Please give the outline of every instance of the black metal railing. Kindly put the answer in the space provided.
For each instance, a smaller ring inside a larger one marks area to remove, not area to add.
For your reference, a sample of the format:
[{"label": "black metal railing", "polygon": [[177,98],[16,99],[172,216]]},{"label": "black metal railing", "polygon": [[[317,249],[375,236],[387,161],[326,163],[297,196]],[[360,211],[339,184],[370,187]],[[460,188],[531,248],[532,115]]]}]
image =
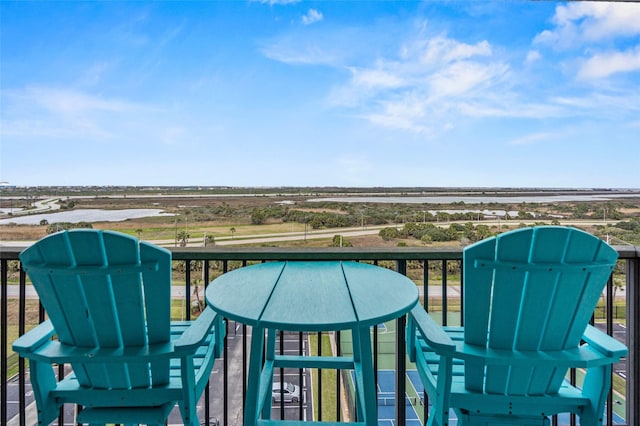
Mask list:
[{"label": "black metal railing", "polygon": [[[460,274],[462,259],[462,249],[405,248],[382,249],[342,248],[173,248],[174,280],[175,312],[186,320],[197,313],[203,303],[205,286],[219,274],[252,263],[276,260],[349,260],[369,262],[393,269],[412,278],[421,290],[421,303],[444,324],[462,323],[462,296],[464,289]],[[616,390],[609,395],[605,424],[640,425],[640,246],[615,246],[620,256],[620,266],[608,285],[601,304],[593,317],[608,333],[624,340],[629,348],[629,355],[621,367],[626,371],[615,373]],[[24,361],[10,351],[11,342],[30,327],[44,320],[45,316],[18,262],[19,247],[2,247],[0,251],[0,364],[0,425],[35,425],[35,408],[29,397],[28,372]],[[229,321],[222,359],[217,360],[211,380],[201,404],[200,417],[204,424],[242,425],[243,402],[246,391],[249,327]],[[274,414],[286,418],[346,421],[353,421],[356,415],[349,403],[348,373],[286,371],[280,370],[280,380],[289,373],[299,385],[301,396],[295,403],[274,404]],[[395,322],[396,329],[393,343],[379,339],[378,327],[373,327],[374,368],[381,372],[389,367],[385,357],[393,356],[395,402],[395,420],[398,425],[406,425],[405,393],[407,368],[404,331],[405,319],[401,318]],[[283,333],[279,335],[279,347],[281,351],[291,350],[312,355],[321,354],[327,341],[332,351],[348,351],[346,333],[327,334]],[[64,407],[57,424],[75,424],[74,413],[77,407]],[[304,392],[305,381],[310,389],[312,379],[315,398]],[[424,399],[420,396],[409,400],[419,407]],[[336,396],[334,401],[326,401],[323,391]],[[423,405],[421,415],[426,418],[427,407]],[[65,375],[64,366],[59,366],[59,375]],[[310,412],[309,405],[315,406],[315,412]],[[330,408],[325,407],[327,402],[335,404]],[[576,419],[571,417],[569,423],[576,424]]]}]

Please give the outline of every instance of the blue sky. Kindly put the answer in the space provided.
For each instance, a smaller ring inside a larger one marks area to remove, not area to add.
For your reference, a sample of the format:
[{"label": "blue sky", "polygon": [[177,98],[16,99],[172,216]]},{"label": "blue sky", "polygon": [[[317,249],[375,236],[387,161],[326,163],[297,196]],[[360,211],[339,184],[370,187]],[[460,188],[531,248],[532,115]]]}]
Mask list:
[{"label": "blue sky", "polygon": [[0,2],[1,70],[0,180],[16,185],[432,186],[575,187],[640,187],[640,3],[460,1],[328,1],[184,1]]}]

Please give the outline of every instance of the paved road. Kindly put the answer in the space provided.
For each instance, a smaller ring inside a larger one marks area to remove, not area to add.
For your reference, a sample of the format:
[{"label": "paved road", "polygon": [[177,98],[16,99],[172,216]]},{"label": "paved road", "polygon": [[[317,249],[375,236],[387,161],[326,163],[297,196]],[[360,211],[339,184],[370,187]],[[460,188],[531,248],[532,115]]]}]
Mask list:
[{"label": "paved road", "polygon": [[[371,226],[344,228],[337,228],[314,230],[309,229],[307,232],[287,232],[272,234],[264,234],[258,235],[254,234],[246,235],[222,236],[216,237],[215,245],[222,246],[226,246],[250,244],[260,244],[287,241],[314,239],[332,238],[336,235],[341,235],[344,237],[353,237],[369,235],[377,235],[381,229],[395,226],[400,229],[404,224],[387,224]],[[26,248],[36,241],[0,241],[0,250],[3,247],[21,247]],[[605,224],[603,221],[568,221],[561,224],[568,226],[592,226]],[[517,221],[500,221],[484,220],[477,223],[488,226],[515,225]],[[149,242],[166,247],[174,247],[176,243],[175,239],[164,239],[162,240],[150,240]],[[187,244],[187,247],[200,247],[204,246],[204,240],[192,238]],[[470,221],[459,221],[455,222],[445,222],[435,223],[436,226],[447,228],[453,223],[465,223]],[[530,225],[534,225],[534,221],[519,221],[518,224],[522,223]],[[606,224],[613,224],[618,222],[614,220],[607,220]]]},{"label": "paved road", "polygon": [[[33,208],[24,210],[20,209],[10,209],[12,216],[16,216],[37,213],[43,213],[55,211],[60,209],[62,207],[56,202],[61,199],[59,198],[50,198],[42,200],[38,200],[33,203]],[[6,211],[6,207],[4,210]]]},{"label": "paved road", "polygon": [[[318,230],[310,230],[306,232],[289,232],[273,234],[251,235],[242,235],[217,237],[214,245],[227,246],[249,244],[257,244],[273,242],[328,238],[332,238],[336,235],[341,235],[344,237],[348,237],[368,235],[377,235],[381,229],[387,226],[372,226],[363,228],[337,228]],[[18,247],[25,248],[33,244],[36,241],[0,241],[0,249],[3,247]],[[169,247],[175,247],[175,239],[166,239],[164,240],[149,240],[149,242],[162,246]],[[202,247],[204,244],[202,240],[193,239],[186,245],[189,247]]]}]

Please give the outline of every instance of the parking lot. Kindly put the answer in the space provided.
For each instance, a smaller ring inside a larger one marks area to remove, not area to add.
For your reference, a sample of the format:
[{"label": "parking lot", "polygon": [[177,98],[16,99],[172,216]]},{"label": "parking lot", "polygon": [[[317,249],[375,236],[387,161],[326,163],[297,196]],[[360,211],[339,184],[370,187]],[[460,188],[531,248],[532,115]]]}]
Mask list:
[{"label": "parking lot", "polygon": [[[626,326],[622,324],[618,323],[613,323],[613,336],[622,343],[626,344]],[[613,372],[626,380],[626,358],[624,358],[619,362],[613,365]],[[606,324],[596,323],[596,327],[601,331],[606,332]]]}]

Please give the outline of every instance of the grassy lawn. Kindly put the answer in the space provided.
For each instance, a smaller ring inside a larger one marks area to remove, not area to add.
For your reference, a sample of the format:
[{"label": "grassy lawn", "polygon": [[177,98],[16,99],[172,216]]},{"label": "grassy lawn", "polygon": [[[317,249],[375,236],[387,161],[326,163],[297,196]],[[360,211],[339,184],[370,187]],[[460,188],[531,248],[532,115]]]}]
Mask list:
[{"label": "grassy lawn", "polygon": [[[314,416],[314,420],[319,421],[336,421],[341,420],[336,418],[336,410],[337,402],[336,387],[337,383],[336,374],[336,370],[329,370],[325,369],[321,370],[321,381],[322,387],[321,398],[322,402],[321,407],[322,418],[319,417],[318,389],[319,385],[319,369],[311,369],[311,375]],[[322,354],[326,356],[333,353],[329,335],[323,333],[322,338]],[[309,339],[310,348],[313,355],[317,355],[318,342],[318,338],[317,334],[310,334]]]},{"label": "grassy lawn", "polygon": [[[293,232],[304,232],[304,224],[296,223],[292,222],[288,223],[278,223],[259,225],[246,224],[242,223],[236,224],[222,224],[214,222],[195,222],[186,226],[183,221],[176,226],[172,223],[168,223],[163,226],[143,227],[139,227],[125,222],[122,226],[115,225],[110,225],[112,229],[146,240],[170,240],[175,239],[176,232],[187,231],[190,236],[190,241],[198,240],[202,240],[205,235],[217,238],[221,237],[225,239],[245,237],[251,237],[263,235]],[[232,235],[231,228],[235,229]]]}]

